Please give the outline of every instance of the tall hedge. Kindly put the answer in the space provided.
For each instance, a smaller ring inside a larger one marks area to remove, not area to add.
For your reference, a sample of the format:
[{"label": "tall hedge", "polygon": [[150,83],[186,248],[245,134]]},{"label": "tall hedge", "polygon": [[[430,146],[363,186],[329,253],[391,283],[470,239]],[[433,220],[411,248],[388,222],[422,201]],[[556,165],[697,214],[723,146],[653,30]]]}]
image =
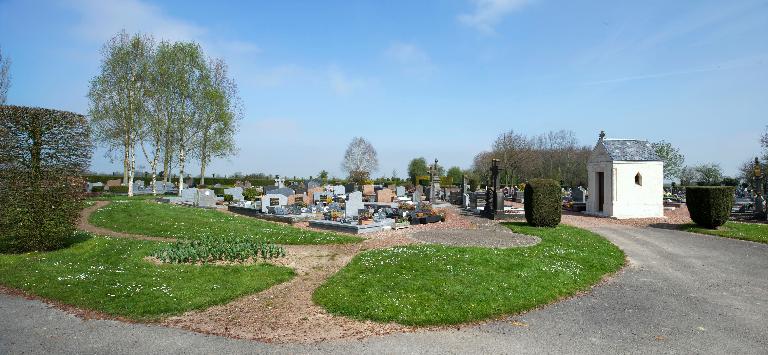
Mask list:
[{"label": "tall hedge", "polygon": [[561,187],[557,181],[550,179],[533,179],[526,184],[524,192],[524,205],[526,221],[529,225],[545,227],[554,227],[558,225],[561,219],[562,207]]},{"label": "tall hedge", "polygon": [[0,105],[0,251],[12,252],[40,251],[57,249],[64,245],[74,233],[78,215],[81,208],[84,189],[83,174],[88,167],[93,149],[90,140],[90,129],[84,116],[68,112],[38,108]]},{"label": "tall hedge", "polygon": [[733,204],[735,187],[731,186],[701,186],[695,187],[691,186],[686,188],[686,202],[689,212],[691,218],[696,224],[706,228],[714,229],[728,221]]}]

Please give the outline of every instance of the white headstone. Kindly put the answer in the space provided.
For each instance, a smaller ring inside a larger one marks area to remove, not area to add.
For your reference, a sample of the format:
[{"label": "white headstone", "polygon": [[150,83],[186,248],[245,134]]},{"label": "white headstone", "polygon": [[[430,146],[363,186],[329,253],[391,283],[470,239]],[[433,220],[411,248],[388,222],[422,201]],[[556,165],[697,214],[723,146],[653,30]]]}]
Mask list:
[{"label": "white headstone", "polygon": [[397,186],[396,189],[396,193],[397,197],[402,197],[406,195],[406,190],[404,186]]},{"label": "white headstone", "polygon": [[197,189],[190,188],[188,189],[183,189],[181,193],[181,202],[190,204],[195,205],[197,204]]},{"label": "white headstone", "polygon": [[243,193],[243,188],[241,187],[233,187],[235,188],[230,188],[224,189],[224,194],[227,195],[232,195],[234,201],[240,201],[244,200]]},{"label": "white headstone", "polygon": [[335,185],[330,188],[334,195],[342,195],[346,194],[346,189],[344,185]]},{"label": "white headstone", "polygon": [[347,217],[353,217],[358,215],[358,210],[366,208],[365,207],[362,200],[362,192],[358,191],[349,194],[348,198],[346,202],[345,211]]},{"label": "white headstone", "polygon": [[269,207],[279,207],[286,206],[288,201],[288,197],[282,194],[267,194],[261,197],[261,210],[263,213],[267,213]]},{"label": "white headstone", "polygon": [[215,194],[213,190],[207,189],[197,189],[198,195],[198,201],[197,205],[200,207],[215,207],[217,199]]}]

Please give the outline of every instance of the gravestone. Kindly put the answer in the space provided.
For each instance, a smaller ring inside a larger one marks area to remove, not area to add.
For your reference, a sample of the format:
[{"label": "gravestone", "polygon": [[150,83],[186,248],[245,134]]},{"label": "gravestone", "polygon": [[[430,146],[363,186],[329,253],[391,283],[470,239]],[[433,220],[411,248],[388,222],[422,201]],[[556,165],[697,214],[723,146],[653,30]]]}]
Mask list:
[{"label": "gravestone", "polygon": [[322,182],[318,180],[309,180],[306,185],[308,191],[315,188],[322,187]]},{"label": "gravestone", "polygon": [[104,187],[104,184],[101,182],[98,182],[94,183],[89,183],[89,190],[87,191],[91,192],[92,191],[94,187]]},{"label": "gravestone", "polygon": [[358,216],[358,211],[365,208],[362,199],[363,194],[358,191],[350,193],[346,202],[345,212],[347,217],[351,217]]},{"label": "gravestone", "polygon": [[415,192],[419,192],[420,195],[423,195],[424,193],[424,187],[420,185],[417,185],[415,188]]},{"label": "gravestone", "polygon": [[346,191],[352,192],[357,191],[357,184],[348,184],[344,185],[345,192]]},{"label": "gravestone", "polygon": [[278,188],[283,188],[285,187],[284,182],[285,184],[285,179],[280,177],[278,174],[274,180],[275,182],[275,186]]},{"label": "gravestone", "polygon": [[375,185],[363,185],[363,195],[366,196],[373,196],[375,195],[374,186]]},{"label": "gravestone", "polygon": [[315,194],[317,193],[321,193],[325,190],[323,189],[325,188],[318,186],[310,188],[307,191],[307,195],[308,199],[307,203],[311,205],[315,203]]},{"label": "gravestone", "polygon": [[243,192],[243,188],[241,187],[233,187],[235,188],[230,188],[224,189],[224,194],[227,195],[232,195],[234,201],[240,201],[244,200]]},{"label": "gravestone", "polygon": [[383,202],[388,203],[392,202],[393,198],[392,194],[392,190],[391,190],[387,188],[383,188],[385,189],[378,190],[376,193],[376,202]]},{"label": "gravestone", "polygon": [[580,186],[571,191],[571,193],[572,201],[576,203],[584,203],[585,201],[586,190],[585,190]]},{"label": "gravestone", "polygon": [[287,203],[288,205],[292,205],[298,203],[302,203],[307,202],[307,198],[305,194],[293,194],[295,195],[288,196]]},{"label": "gravestone", "polygon": [[181,202],[184,203],[194,205],[198,204],[197,203],[197,199],[198,195],[196,189],[184,189],[181,193]]},{"label": "gravestone", "polygon": [[243,183],[243,187],[247,189],[253,187],[250,181],[246,181]]},{"label": "gravestone", "polygon": [[406,196],[406,190],[404,186],[397,186],[396,189],[396,193],[397,197],[402,197]]},{"label": "gravestone", "polygon": [[113,180],[108,180],[106,184],[105,190],[109,190],[110,187],[121,186],[122,184],[120,179],[115,179]]},{"label": "gravestone", "polygon": [[417,206],[418,208],[421,204],[422,200],[421,196],[422,196],[421,192],[417,189],[413,194],[412,196],[412,200]]},{"label": "gravestone", "polygon": [[332,191],[333,195],[345,195],[347,190],[345,186],[343,185],[333,185],[335,186],[331,186],[330,189]]},{"label": "gravestone", "polygon": [[215,207],[217,199],[215,194],[212,190],[208,189],[199,189],[201,190],[191,189],[196,190],[197,194],[197,206],[202,207]]},{"label": "gravestone", "polygon": [[397,186],[393,184],[389,184],[388,186],[387,184],[387,188],[393,191],[395,191],[396,187]]},{"label": "gravestone", "polygon": [[282,194],[267,194],[261,197],[261,210],[263,213],[267,213],[270,207],[274,209],[274,208],[279,207],[286,206],[288,202],[288,197]]},{"label": "gravestone", "polygon": [[293,189],[282,187],[284,188],[279,188],[269,191],[270,194],[281,194],[286,196],[287,197],[293,195],[297,194],[296,193]]}]

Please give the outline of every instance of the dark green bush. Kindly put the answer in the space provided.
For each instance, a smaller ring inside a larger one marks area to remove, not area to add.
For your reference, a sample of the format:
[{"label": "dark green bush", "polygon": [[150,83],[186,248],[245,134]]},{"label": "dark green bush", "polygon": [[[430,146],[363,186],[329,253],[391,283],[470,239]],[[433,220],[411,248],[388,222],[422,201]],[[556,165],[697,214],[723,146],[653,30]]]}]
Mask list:
[{"label": "dark green bush", "polygon": [[733,204],[735,187],[731,186],[702,186],[698,187],[686,187],[686,202],[691,219],[698,225],[707,228],[714,229],[728,221]]},{"label": "dark green bush", "polygon": [[213,190],[213,191],[216,196],[224,196],[224,188],[222,187],[215,187],[211,189]]},{"label": "dark green bush", "polygon": [[225,202],[229,202],[233,201],[233,195],[229,194],[224,194],[224,200]]},{"label": "dark green bush", "polygon": [[560,185],[557,181],[549,179],[533,179],[526,184],[524,195],[524,203],[525,215],[527,223],[532,226],[543,227],[555,227],[560,223],[561,217],[561,206],[562,202]]},{"label": "dark green bush", "polygon": [[96,193],[103,192],[104,190],[104,186],[94,186],[91,188],[91,192]]},{"label": "dark green bush", "polygon": [[84,180],[82,176],[89,165],[93,147],[90,140],[90,129],[84,116],[68,112],[36,108],[0,105],[0,248],[5,252],[20,252],[54,250],[65,246],[73,237],[78,216],[82,206]]},{"label": "dark green bush", "polygon": [[109,192],[113,193],[117,193],[121,194],[124,193],[128,193],[128,186],[112,186],[110,187],[109,188]]}]

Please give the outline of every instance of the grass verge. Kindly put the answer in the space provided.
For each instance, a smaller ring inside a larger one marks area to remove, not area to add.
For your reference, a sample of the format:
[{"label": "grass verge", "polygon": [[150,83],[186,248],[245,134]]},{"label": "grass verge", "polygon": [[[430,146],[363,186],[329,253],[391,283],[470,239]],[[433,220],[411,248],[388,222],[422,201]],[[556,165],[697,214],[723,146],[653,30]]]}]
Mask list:
[{"label": "grass verge", "polygon": [[259,241],[281,244],[335,244],[360,242],[363,238],[332,233],[312,231],[281,224],[240,216],[222,213],[218,211],[142,201],[113,201],[112,203],[94,212],[89,219],[90,223],[97,226],[119,232],[151,236],[193,240],[205,237],[244,237]]},{"label": "grass verge", "polygon": [[683,230],[690,232],[717,236],[750,241],[768,244],[768,225],[764,224],[733,222],[726,222],[725,224],[717,229],[710,229],[701,227],[695,224],[689,224],[682,226]]},{"label": "grass verge", "polygon": [[604,275],[619,270],[625,261],[621,250],[597,234],[578,228],[562,225],[555,228],[538,228],[519,223],[505,224],[515,232],[541,237],[542,242],[532,247],[501,249],[431,245],[416,245],[369,251],[359,255],[348,265],[315,291],[313,299],[332,313],[356,318],[418,326],[455,324],[525,311],[586,289],[601,280]]},{"label": "grass verge", "polygon": [[162,243],[154,242],[91,236],[81,232],[75,242],[67,248],[52,252],[19,254],[0,254],[0,284],[19,289],[38,296],[81,308],[98,311],[109,315],[136,320],[157,320],[164,317],[228,302],[241,296],[258,292],[291,279],[295,273],[289,268],[265,264],[257,264],[245,266],[183,265],[156,265],[142,259],[154,251]]}]

